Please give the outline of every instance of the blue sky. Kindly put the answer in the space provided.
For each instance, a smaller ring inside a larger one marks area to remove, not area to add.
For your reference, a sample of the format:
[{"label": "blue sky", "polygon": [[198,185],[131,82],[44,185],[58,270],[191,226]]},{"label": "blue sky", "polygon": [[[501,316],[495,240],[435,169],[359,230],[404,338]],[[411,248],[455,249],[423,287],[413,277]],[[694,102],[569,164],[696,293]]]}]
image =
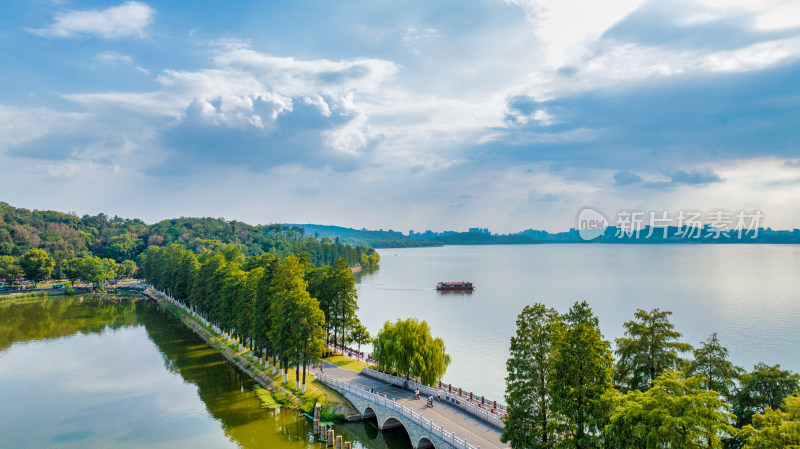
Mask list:
[{"label": "blue sky", "polygon": [[21,207],[140,217],[150,222],[178,216],[216,216],[256,223],[305,222],[403,230],[488,228],[502,233],[533,227],[558,231],[573,226],[577,209],[588,204],[612,215],[619,210],[762,210],[766,227],[795,228],[800,222],[800,111],[800,0],[609,1],[519,0],[415,2],[333,1],[304,2],[10,1],[0,5],[0,199]]}]

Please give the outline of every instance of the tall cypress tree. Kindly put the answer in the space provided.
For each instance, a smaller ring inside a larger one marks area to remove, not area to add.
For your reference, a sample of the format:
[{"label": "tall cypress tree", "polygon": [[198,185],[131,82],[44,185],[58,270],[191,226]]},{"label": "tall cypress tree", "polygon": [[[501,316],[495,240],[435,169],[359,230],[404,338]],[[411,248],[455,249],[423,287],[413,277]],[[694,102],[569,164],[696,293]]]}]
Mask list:
[{"label": "tall cypress tree", "polygon": [[616,339],[618,360],[616,365],[615,380],[617,387],[625,391],[636,389],[644,392],[653,385],[654,380],[667,370],[683,371],[685,361],[680,357],[678,353],[692,351],[691,345],[679,341],[682,334],[674,330],[674,325],[669,322],[670,311],[660,311],[657,307],[649,312],[639,309],[635,314],[635,320],[624,323],[626,337]]},{"label": "tall cypress tree", "polygon": [[552,447],[553,441],[554,425],[551,414],[551,397],[549,391],[549,385],[552,380],[553,360],[553,345],[563,332],[564,324],[559,314],[552,308],[548,309],[542,304],[537,303],[531,306],[526,306],[517,318],[517,330],[510,343],[510,357],[507,362],[506,397],[508,414],[501,439],[504,442],[510,442],[513,449],[529,448],[534,449]]},{"label": "tall cypress tree", "polygon": [[609,410],[609,393],[613,392],[612,381],[612,369],[613,361],[609,342],[604,340],[598,326],[598,321],[586,302],[576,303],[565,316],[567,327],[557,340],[554,346],[552,380],[549,384],[549,391],[552,398],[552,409],[558,423],[557,432],[560,436],[558,447],[581,449],[600,446],[602,441],[602,432],[608,418]]}]

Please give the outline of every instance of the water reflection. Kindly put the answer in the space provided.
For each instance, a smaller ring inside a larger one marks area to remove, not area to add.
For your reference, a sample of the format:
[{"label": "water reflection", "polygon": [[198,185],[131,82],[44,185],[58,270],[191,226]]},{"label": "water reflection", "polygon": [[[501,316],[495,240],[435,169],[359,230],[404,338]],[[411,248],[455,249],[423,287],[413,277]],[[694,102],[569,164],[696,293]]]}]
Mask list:
[{"label": "water reflection", "polygon": [[[88,295],[84,298],[60,298],[0,304],[0,405],[0,447],[119,448],[323,448],[313,440],[311,423],[295,411],[262,409],[254,391],[255,383],[170,315],[148,301],[119,297],[98,298]],[[407,449],[411,444],[403,429],[386,433],[378,432],[374,424],[368,422],[335,426],[336,431],[357,448],[382,449]]]}]

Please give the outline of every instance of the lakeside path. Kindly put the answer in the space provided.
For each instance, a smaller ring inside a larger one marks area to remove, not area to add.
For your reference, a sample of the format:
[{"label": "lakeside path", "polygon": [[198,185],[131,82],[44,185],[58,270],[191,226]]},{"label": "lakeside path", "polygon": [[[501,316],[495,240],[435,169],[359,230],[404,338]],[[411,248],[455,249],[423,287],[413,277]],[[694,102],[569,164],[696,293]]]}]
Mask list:
[{"label": "lakeside path", "polygon": [[[467,438],[470,444],[478,446],[482,449],[499,448],[509,448],[510,444],[500,442],[500,437],[502,432],[498,429],[455,407],[448,405],[445,401],[440,402],[434,401],[434,408],[429,408],[426,404],[426,395],[421,395],[420,399],[415,399],[414,392],[397,387],[354,371],[342,368],[328,362],[324,362],[324,374],[336,377],[343,381],[369,389],[373,387],[375,392],[395,399],[418,413],[422,413],[427,419],[433,420],[436,425],[443,426],[447,431],[454,432],[461,438]],[[320,368],[312,370],[315,374],[320,373]]]}]

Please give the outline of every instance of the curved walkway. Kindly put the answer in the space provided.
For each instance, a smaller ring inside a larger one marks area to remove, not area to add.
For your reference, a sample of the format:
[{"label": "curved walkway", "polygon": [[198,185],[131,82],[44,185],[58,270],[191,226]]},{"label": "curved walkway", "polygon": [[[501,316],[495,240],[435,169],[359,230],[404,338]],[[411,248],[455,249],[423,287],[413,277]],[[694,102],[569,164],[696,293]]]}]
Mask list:
[{"label": "curved walkway", "polygon": [[[375,392],[395,399],[415,412],[424,414],[425,418],[432,420],[436,425],[441,426],[463,438],[467,438],[471,444],[478,446],[482,449],[509,448],[509,444],[500,442],[501,431],[465,412],[444,402],[438,402],[434,399],[434,408],[427,407],[425,395],[416,400],[414,393],[386,383],[354,371],[341,368],[328,362],[324,362],[324,374],[335,377],[343,381],[369,389],[373,388]],[[313,372],[320,373],[320,368],[315,368]]]}]

